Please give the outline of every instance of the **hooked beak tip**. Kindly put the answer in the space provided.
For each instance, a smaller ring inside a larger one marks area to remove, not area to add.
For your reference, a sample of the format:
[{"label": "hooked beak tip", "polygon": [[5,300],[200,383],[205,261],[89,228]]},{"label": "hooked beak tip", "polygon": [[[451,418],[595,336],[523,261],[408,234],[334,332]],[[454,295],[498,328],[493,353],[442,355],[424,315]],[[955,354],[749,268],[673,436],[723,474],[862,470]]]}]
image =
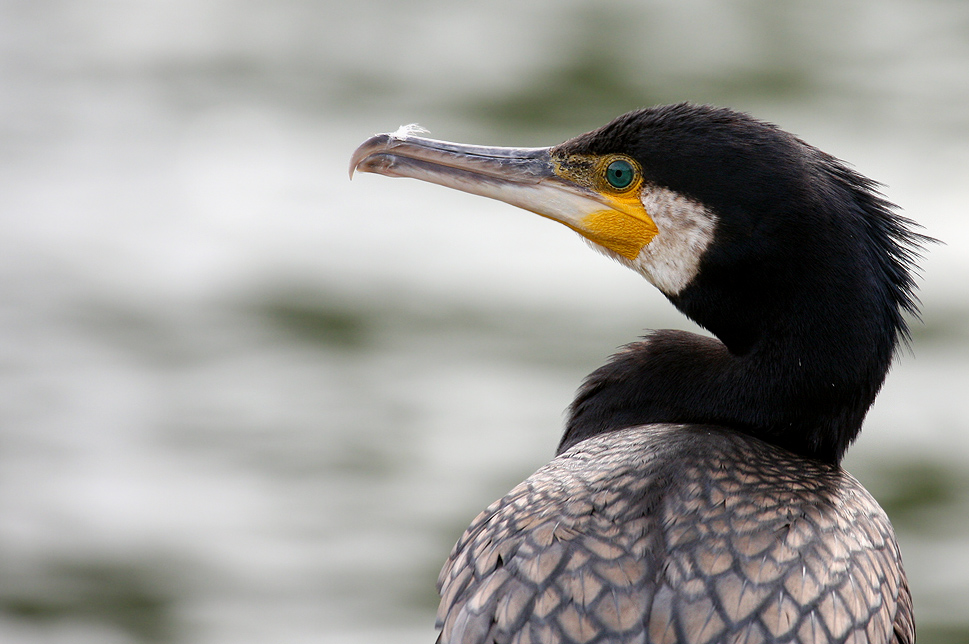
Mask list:
[{"label": "hooked beak tip", "polygon": [[367,168],[360,168],[361,164],[370,156],[379,151],[385,151],[396,143],[402,143],[417,135],[430,133],[428,130],[415,123],[400,126],[395,132],[374,135],[357,148],[351,158],[349,170],[349,177],[352,181],[355,171],[367,172]]}]

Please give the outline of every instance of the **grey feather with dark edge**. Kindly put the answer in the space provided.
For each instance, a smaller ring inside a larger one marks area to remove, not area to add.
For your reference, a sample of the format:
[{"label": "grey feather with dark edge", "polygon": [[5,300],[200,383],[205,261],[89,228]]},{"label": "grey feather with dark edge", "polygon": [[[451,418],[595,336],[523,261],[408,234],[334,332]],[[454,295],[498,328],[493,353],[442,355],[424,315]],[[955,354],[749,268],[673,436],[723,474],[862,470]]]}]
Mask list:
[{"label": "grey feather with dark edge", "polygon": [[439,578],[441,644],[651,642],[657,644],[868,642],[914,643],[911,599],[890,523],[878,504],[854,478],[835,465],[804,459],[756,439],[713,427],[660,425],[631,428],[588,439],[546,465],[478,516],[456,545]]}]

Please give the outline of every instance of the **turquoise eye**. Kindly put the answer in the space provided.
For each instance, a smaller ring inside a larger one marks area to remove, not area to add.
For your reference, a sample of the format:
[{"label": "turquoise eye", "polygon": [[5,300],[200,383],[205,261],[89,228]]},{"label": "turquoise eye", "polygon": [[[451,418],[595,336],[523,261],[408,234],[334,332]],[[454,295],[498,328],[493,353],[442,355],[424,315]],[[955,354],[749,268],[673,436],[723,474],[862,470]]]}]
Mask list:
[{"label": "turquoise eye", "polygon": [[615,188],[620,189],[626,188],[633,182],[635,171],[633,167],[629,162],[620,159],[614,161],[609,164],[606,170],[606,178],[609,184]]}]

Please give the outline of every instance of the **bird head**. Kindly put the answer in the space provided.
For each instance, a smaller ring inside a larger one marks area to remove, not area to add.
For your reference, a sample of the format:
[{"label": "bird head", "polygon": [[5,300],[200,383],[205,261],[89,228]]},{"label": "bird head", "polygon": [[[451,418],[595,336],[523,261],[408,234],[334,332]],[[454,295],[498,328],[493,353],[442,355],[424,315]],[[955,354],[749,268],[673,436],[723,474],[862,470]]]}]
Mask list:
[{"label": "bird head", "polygon": [[892,330],[905,332],[900,309],[915,310],[909,266],[918,237],[908,232],[907,223],[872,190],[874,184],[833,158],[771,124],[728,109],[685,104],[632,111],[595,130],[552,147],[519,148],[464,145],[423,138],[407,128],[370,138],[354,152],[349,170],[415,178],[503,201],[566,225],[584,237],[596,249],[643,275],[689,317],[713,332],[734,352],[745,353],[764,335],[766,327],[826,302],[835,313],[865,290],[889,316]]}]

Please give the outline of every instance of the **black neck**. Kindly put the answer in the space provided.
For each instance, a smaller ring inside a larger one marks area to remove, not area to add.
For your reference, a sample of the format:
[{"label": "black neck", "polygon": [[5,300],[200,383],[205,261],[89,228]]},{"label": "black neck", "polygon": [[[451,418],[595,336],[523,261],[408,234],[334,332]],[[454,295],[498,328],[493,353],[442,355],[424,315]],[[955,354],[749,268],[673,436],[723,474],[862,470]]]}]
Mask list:
[{"label": "black neck", "polygon": [[[843,370],[826,368],[818,351],[795,355],[781,347],[766,348],[743,355],[733,354],[718,340],[681,331],[661,330],[626,348],[588,378],[573,404],[559,452],[592,435],[647,423],[695,423],[719,425],[741,431],[809,458],[837,463],[859,431],[865,415],[887,372],[891,351],[876,350],[869,361],[851,351],[836,357]],[[786,354],[787,361],[776,360],[778,351]],[[848,364],[861,357],[861,363]]]},{"label": "black neck", "polygon": [[[588,378],[573,404],[559,451],[595,434],[647,423],[697,423],[723,425],[811,458],[837,463],[860,430],[864,418],[887,374],[903,323],[892,289],[873,280],[877,267],[853,261],[850,265],[833,255],[820,270],[745,276],[758,286],[741,292],[717,284],[718,275],[714,270],[670,300],[687,315],[713,332],[719,340],[680,331],[660,330],[627,347]],[[730,293],[719,302],[718,294]]]}]

